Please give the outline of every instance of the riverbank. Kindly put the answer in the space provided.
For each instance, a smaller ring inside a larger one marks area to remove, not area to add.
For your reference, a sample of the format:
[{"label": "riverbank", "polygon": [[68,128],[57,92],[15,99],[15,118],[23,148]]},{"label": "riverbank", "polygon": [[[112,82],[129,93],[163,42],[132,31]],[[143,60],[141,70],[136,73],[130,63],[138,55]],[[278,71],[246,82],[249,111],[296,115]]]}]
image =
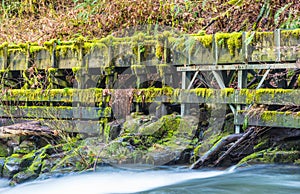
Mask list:
[{"label": "riverbank", "polygon": [[[300,129],[259,128],[249,127],[233,141],[226,141],[234,134],[233,115],[228,113],[225,119],[216,115],[210,118],[190,116],[182,117],[176,114],[171,114],[160,118],[144,115],[133,115],[122,122],[115,121],[107,124],[106,128],[109,132],[109,139],[103,136],[86,137],[82,134],[71,134],[61,133],[56,135],[36,136],[18,136],[1,139],[1,155],[0,160],[1,176],[10,179],[10,186],[39,178],[49,178],[75,172],[94,171],[100,165],[109,165],[122,168],[147,169],[165,165],[179,165],[192,166],[192,168],[223,167],[251,165],[258,164],[290,164],[299,165],[300,151]],[[241,138],[248,133],[247,138]]]}]

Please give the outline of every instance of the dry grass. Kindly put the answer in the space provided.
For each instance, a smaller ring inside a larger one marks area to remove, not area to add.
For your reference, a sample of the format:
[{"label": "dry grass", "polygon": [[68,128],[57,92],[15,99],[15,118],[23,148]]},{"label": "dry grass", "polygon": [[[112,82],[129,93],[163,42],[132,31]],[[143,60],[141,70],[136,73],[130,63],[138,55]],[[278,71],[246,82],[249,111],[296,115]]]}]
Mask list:
[{"label": "dry grass", "polygon": [[41,43],[50,39],[60,39],[62,40],[71,39],[81,35],[90,38],[97,38],[105,36],[117,30],[130,28],[131,26],[142,25],[156,25],[172,27],[180,31],[188,33],[196,33],[201,30],[206,30],[207,33],[257,30],[260,31],[272,30],[276,28],[300,28],[300,5],[297,0],[267,0],[263,1],[251,0],[232,0],[228,1],[218,0],[164,0],[106,0],[95,2],[92,0],[42,0],[10,0],[0,5],[0,43],[5,42],[36,42]]}]

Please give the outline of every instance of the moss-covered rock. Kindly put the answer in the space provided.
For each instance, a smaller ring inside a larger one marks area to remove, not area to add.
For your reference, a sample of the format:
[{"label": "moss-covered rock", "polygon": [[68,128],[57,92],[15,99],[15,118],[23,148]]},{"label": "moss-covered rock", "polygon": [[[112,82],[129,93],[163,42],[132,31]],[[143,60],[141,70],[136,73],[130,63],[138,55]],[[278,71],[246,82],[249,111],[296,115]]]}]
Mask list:
[{"label": "moss-covered rock", "polygon": [[5,157],[0,157],[0,173],[1,171],[0,176],[2,176],[2,173],[5,162]]},{"label": "moss-covered rock", "polygon": [[36,149],[35,143],[31,141],[25,140],[26,141],[22,141],[20,145],[15,147],[14,149],[14,153],[22,154],[26,154],[31,152],[32,151]]},{"label": "moss-covered rock", "polygon": [[257,152],[254,153],[242,159],[239,163],[239,165],[241,165],[245,163],[250,164],[268,164],[272,163],[285,164],[290,164],[297,163],[300,157],[300,151],[287,151],[273,150],[267,149],[269,150],[264,150]]},{"label": "moss-covered rock", "polygon": [[35,157],[34,154],[30,153],[31,154],[24,155],[18,154],[14,154],[7,158],[6,159],[5,164],[3,170],[3,177],[7,177],[10,178],[15,174],[25,169],[30,165],[34,158]]},{"label": "moss-covered rock", "polygon": [[1,143],[0,144],[0,157],[7,157],[9,154],[9,148],[5,145]]},{"label": "moss-covered rock", "polygon": [[39,174],[35,172],[30,170],[25,170],[27,171],[22,171],[14,175],[11,181],[10,180],[10,185],[13,186],[13,185],[22,183],[26,181],[32,180],[38,177],[39,175]]},{"label": "moss-covered rock", "polygon": [[151,118],[142,116],[137,118],[128,119],[125,123],[120,137],[105,147],[99,156],[106,162],[113,164],[137,164],[160,165],[166,164],[172,161],[181,159],[182,152],[192,143],[197,129],[198,119],[192,116],[181,117],[173,114],[164,116],[158,120],[151,120]]}]

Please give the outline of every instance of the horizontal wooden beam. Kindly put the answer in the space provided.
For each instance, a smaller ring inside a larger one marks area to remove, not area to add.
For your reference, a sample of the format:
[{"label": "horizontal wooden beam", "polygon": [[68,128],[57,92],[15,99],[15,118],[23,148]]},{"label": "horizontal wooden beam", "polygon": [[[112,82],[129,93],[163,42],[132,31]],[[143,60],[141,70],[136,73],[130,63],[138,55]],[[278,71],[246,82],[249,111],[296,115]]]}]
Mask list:
[{"label": "horizontal wooden beam", "polygon": [[[160,34],[157,36],[150,36],[138,34],[131,37],[122,37],[122,38],[110,36],[96,40],[88,40],[84,41],[80,38],[72,41],[50,41],[40,45],[35,43],[11,44],[3,43],[0,47],[0,70],[7,69],[17,71],[27,70],[33,63],[39,69],[47,69],[50,67],[61,69],[71,69],[75,67],[98,68],[103,68],[111,65],[115,67],[128,67],[138,64],[144,64],[148,65],[159,64],[162,58],[173,65],[192,64],[229,64],[246,63],[281,62],[298,61],[300,54],[300,42],[299,33],[300,29],[294,29],[292,30],[276,30],[272,32],[245,32],[223,33],[217,33],[213,35],[191,34],[182,34],[183,36],[169,32]],[[219,70],[224,69],[221,67],[213,70]],[[137,52],[140,48],[144,52]],[[284,68],[279,65],[275,68]],[[166,60],[167,56],[170,59]],[[251,66],[246,67],[251,69]]]},{"label": "horizontal wooden beam", "polygon": [[177,71],[181,71],[179,72],[186,71],[207,71],[226,70],[241,70],[260,69],[295,69],[300,67],[300,64],[294,63],[273,63],[269,64],[241,64],[221,65],[193,65],[181,67],[177,67]]},{"label": "horizontal wooden beam", "polygon": [[279,105],[285,105],[300,106],[300,90],[286,89],[260,89],[256,90],[246,89],[237,90],[232,88],[219,89],[199,88],[187,90],[188,89],[175,89],[168,87],[164,88],[156,88],[136,89],[132,90],[128,89],[83,89],[57,89],[45,91],[41,90],[21,90],[15,89],[6,91],[0,98],[1,103],[2,101],[3,107],[13,104],[21,104],[21,102],[54,102],[69,103],[69,106],[75,106],[76,103],[80,102],[82,106],[98,106],[98,104],[107,104],[114,99],[112,98],[115,93],[120,94],[122,93],[127,94],[129,91],[132,96],[134,102],[143,103],[163,102],[168,103],[208,103],[231,104],[256,104]]},{"label": "horizontal wooden beam", "polygon": [[57,119],[77,119],[90,120],[94,120],[105,117],[111,117],[112,112],[110,107],[103,108],[91,107],[65,107],[59,106],[55,107],[41,106],[9,106],[5,107],[0,108],[0,117],[5,118],[30,118]]},{"label": "horizontal wooden beam", "polygon": [[234,123],[237,125],[242,125],[246,123],[250,126],[264,126],[275,127],[296,128],[300,128],[300,114],[298,113],[287,112],[267,111],[260,112],[260,111],[255,112],[251,111],[252,112],[239,111],[236,116]]}]

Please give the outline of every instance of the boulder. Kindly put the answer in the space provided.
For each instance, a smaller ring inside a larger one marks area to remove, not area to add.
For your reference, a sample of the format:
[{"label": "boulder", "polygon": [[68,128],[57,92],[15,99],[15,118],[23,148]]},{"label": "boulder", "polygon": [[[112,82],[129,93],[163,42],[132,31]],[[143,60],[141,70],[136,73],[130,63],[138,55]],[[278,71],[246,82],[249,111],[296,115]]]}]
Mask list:
[{"label": "boulder", "polygon": [[9,154],[9,148],[5,145],[1,143],[0,144],[0,157],[7,157]]},{"label": "boulder", "polygon": [[10,182],[10,185],[13,185],[22,183],[26,181],[32,180],[38,177],[39,176],[36,172],[29,170],[25,170],[27,171],[18,172],[20,173],[15,174]]},{"label": "boulder", "polygon": [[3,170],[3,177],[11,178],[14,175],[19,172],[22,171],[31,165],[31,164],[34,159],[35,155],[31,153],[30,154],[24,155],[18,154],[14,154],[7,158],[6,158]]},{"label": "boulder", "polygon": [[35,143],[31,141],[26,140],[24,141],[18,146],[14,147],[14,153],[25,154],[29,153],[34,150],[36,149]]}]

